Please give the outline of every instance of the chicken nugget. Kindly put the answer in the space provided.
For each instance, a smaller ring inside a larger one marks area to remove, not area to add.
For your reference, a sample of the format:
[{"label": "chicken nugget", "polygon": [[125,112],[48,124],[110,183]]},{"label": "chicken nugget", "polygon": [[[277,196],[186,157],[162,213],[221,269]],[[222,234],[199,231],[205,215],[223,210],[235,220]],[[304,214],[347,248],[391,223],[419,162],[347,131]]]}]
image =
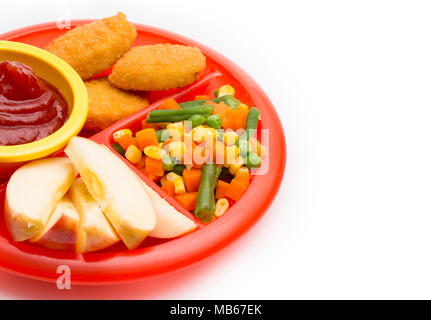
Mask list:
[{"label": "chicken nugget", "polygon": [[123,13],[119,12],[116,16],[110,17],[77,27],[67,32],[63,35],[53,40],[45,49],[63,59],[73,67],[83,79],[87,79],[95,75],[108,68],[128,50],[137,36],[136,28],[128,21]]},{"label": "chicken nugget", "polygon": [[98,131],[104,129],[115,122],[124,118],[148,106],[149,104],[148,100],[130,92],[126,92],[113,86],[106,78],[100,78],[91,80],[84,82],[87,88],[89,99],[89,110],[87,120],[84,128],[91,131]]},{"label": "chicken nugget", "polygon": [[114,67],[109,79],[111,83],[120,88],[128,90],[139,90],[150,91],[165,90],[185,86],[197,80],[199,73],[206,67],[206,59],[199,48],[189,46],[168,44],[157,44],[134,47],[118,60]]}]

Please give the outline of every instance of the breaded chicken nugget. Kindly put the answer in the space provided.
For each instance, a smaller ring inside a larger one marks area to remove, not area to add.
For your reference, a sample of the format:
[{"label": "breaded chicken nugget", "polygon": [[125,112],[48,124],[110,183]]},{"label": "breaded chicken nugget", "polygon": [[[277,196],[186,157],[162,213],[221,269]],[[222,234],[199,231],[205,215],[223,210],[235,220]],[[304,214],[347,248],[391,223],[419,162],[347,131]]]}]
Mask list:
[{"label": "breaded chicken nugget", "polygon": [[126,117],[148,106],[149,103],[147,99],[138,96],[132,93],[124,91],[115,87],[105,78],[101,78],[92,80],[84,82],[87,88],[89,99],[89,110],[87,120],[85,125],[85,129],[93,131],[98,131],[104,129],[113,123]]},{"label": "breaded chicken nugget", "polygon": [[134,47],[121,58],[117,61],[109,78],[109,81],[116,86],[123,89],[141,90],[148,91],[165,90],[185,86],[195,81],[198,77],[198,73],[204,69],[206,64],[206,58],[198,48],[189,46],[166,44],[157,44]]},{"label": "breaded chicken nugget", "polygon": [[126,16],[120,12],[115,16],[107,18],[74,28],[58,38],[54,39],[45,49],[63,59],[73,67],[83,79],[87,79],[96,74],[108,68],[128,50],[135,39],[137,35],[136,28],[126,20]]}]

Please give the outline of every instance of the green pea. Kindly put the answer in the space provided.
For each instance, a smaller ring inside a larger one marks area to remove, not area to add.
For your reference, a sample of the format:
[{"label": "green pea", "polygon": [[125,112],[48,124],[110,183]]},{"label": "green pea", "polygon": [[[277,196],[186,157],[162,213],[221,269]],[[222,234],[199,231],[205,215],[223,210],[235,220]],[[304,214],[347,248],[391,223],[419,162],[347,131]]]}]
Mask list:
[{"label": "green pea", "polygon": [[207,117],[206,121],[207,125],[213,128],[217,129],[221,129],[221,120],[219,115],[212,115],[208,117]]},{"label": "green pea", "polygon": [[165,155],[162,160],[163,164],[163,167],[165,171],[172,171],[176,165],[175,162],[169,155]]},{"label": "green pea", "polygon": [[178,164],[174,165],[174,166],[172,171],[178,175],[182,176],[183,172],[185,168],[185,166],[181,164]]},{"label": "green pea", "polygon": [[252,168],[256,168],[260,167],[261,163],[261,159],[260,156],[255,153],[252,153],[248,155],[246,163],[247,167]]},{"label": "green pea", "polygon": [[204,116],[196,114],[189,118],[188,120],[192,122],[192,128],[194,128],[198,126],[203,125],[205,123],[206,119]]}]

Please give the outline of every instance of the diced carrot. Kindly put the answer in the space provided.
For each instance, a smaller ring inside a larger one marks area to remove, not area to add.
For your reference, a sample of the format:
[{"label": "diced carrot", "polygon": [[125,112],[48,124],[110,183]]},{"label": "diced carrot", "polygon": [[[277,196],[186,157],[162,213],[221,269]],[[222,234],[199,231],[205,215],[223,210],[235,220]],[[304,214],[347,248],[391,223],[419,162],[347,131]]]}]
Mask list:
[{"label": "diced carrot", "polygon": [[167,179],[166,179],[162,187],[160,188],[163,190],[170,196],[174,196],[175,193],[174,182]]},{"label": "diced carrot", "polygon": [[160,183],[160,184],[162,188],[165,184],[167,180],[166,177],[166,176],[165,174],[162,178],[161,176]]},{"label": "diced carrot", "polygon": [[146,174],[148,178],[154,182],[154,183],[158,183],[160,181],[161,177],[153,174]]},{"label": "diced carrot", "polygon": [[157,160],[149,157],[146,157],[145,162],[145,170],[144,172],[147,176],[151,174],[153,175],[160,176],[160,177],[164,175],[163,163],[161,160]]},{"label": "diced carrot", "polygon": [[143,121],[142,119],[142,128],[144,129],[148,128],[152,128],[156,130],[159,130],[160,128],[159,124],[155,123],[147,123],[145,118]]},{"label": "diced carrot", "polygon": [[198,190],[200,184],[202,173],[203,172],[199,169],[192,168],[190,169],[185,169],[183,172],[183,178],[184,182],[187,192],[194,192]]},{"label": "diced carrot", "polygon": [[210,100],[210,97],[207,95],[196,95],[195,98],[195,100]]},{"label": "diced carrot", "polygon": [[239,109],[234,109],[230,107],[226,107],[222,115],[220,115],[222,121],[222,125],[223,129],[231,129],[236,131],[237,130],[243,128],[245,128],[246,124],[246,121],[248,113],[248,108],[246,107],[242,107]]},{"label": "diced carrot", "polygon": [[242,183],[234,179],[230,182],[230,183],[225,193],[225,196],[234,200],[237,201],[239,200],[246,190],[247,189],[245,185]]},{"label": "diced carrot", "polygon": [[163,102],[159,107],[159,109],[177,110],[181,108],[177,102],[174,99],[170,98],[169,98],[164,101]]},{"label": "diced carrot", "polygon": [[134,145],[134,146],[138,147],[138,144],[136,140],[130,135],[123,135],[117,139],[117,141],[121,146],[124,150],[127,150],[130,145]]},{"label": "diced carrot", "polygon": [[230,129],[237,130],[233,128],[236,127],[235,122],[235,118],[236,114],[235,110],[230,107],[226,107],[223,113],[224,114],[220,116],[222,121],[222,128],[226,130],[226,129]]},{"label": "diced carrot", "polygon": [[236,125],[235,131],[236,130],[247,127],[246,126],[246,121],[248,114],[248,109],[246,106],[245,109],[240,109],[241,106],[240,105],[236,111],[237,113],[236,123],[235,121]]},{"label": "diced carrot", "polygon": [[139,170],[143,169],[145,166],[145,160],[146,156],[143,155],[139,162],[136,164],[136,168]]},{"label": "diced carrot", "polygon": [[186,210],[191,211],[195,209],[196,205],[197,195],[199,193],[195,192],[191,192],[183,194],[180,195],[176,195],[175,198]]},{"label": "diced carrot", "polygon": [[212,101],[206,101],[205,104],[208,104],[213,106],[214,108],[213,114],[216,114],[220,116],[220,118],[224,118],[223,117],[225,113],[226,108],[228,108],[228,107],[224,102],[216,103]]},{"label": "diced carrot", "polygon": [[215,198],[218,199],[225,198],[226,191],[228,188],[230,184],[224,181],[220,180],[218,180],[216,189]]},{"label": "diced carrot", "polygon": [[140,149],[143,151],[145,147],[150,146],[158,146],[159,144],[155,130],[156,129],[151,128],[147,128],[140,131],[136,132],[136,138]]},{"label": "diced carrot", "polygon": [[250,180],[250,176],[249,169],[246,167],[243,167],[239,168],[235,175],[233,180],[235,180],[245,185],[246,188],[248,188]]}]

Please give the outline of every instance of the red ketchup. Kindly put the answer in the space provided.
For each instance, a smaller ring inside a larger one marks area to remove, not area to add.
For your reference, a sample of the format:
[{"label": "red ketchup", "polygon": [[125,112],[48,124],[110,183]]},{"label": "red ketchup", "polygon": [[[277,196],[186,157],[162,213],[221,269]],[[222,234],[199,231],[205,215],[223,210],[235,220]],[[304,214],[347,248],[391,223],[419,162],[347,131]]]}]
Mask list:
[{"label": "red ketchup", "polygon": [[66,102],[56,89],[51,86],[46,82],[35,75],[31,68],[19,62],[5,61],[0,63],[0,145],[17,145],[27,143],[41,139],[51,134],[60,128],[66,120],[68,115]]}]

